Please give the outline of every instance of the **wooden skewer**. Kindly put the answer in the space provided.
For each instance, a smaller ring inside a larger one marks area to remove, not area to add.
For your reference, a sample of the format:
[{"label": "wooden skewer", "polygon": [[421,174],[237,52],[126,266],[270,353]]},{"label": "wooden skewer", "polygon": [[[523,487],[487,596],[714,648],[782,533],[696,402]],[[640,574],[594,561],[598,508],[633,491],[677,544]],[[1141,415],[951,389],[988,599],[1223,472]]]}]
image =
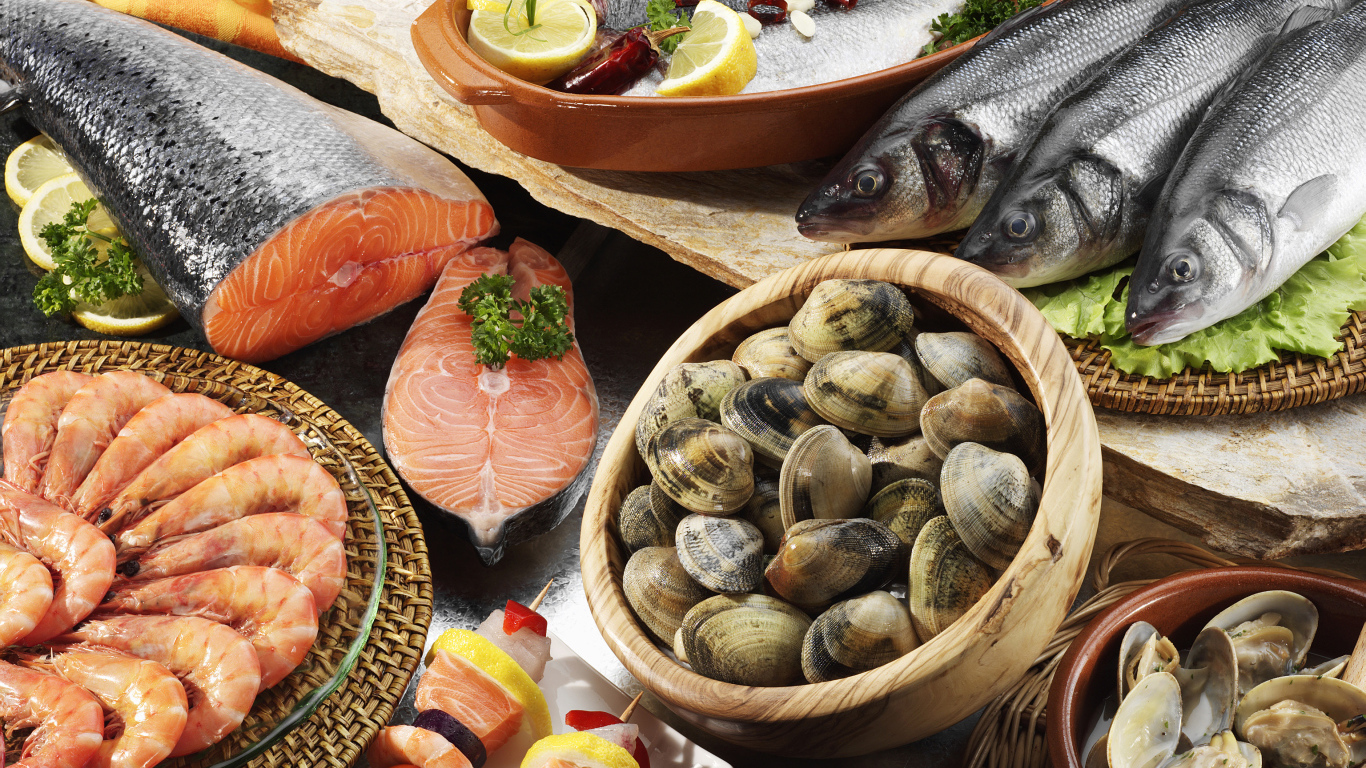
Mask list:
[{"label": "wooden skewer", "polygon": [[1366,625],[1364,625],[1348,663],[1342,675],[1342,680],[1362,688],[1366,688]]},{"label": "wooden skewer", "polygon": [[548,594],[549,590],[556,579],[551,578],[533,601],[528,606],[530,610],[537,611],[539,607]]},{"label": "wooden skewer", "polygon": [[620,716],[620,720],[624,723],[628,722],[634,711],[644,695],[644,691],[637,694]]}]

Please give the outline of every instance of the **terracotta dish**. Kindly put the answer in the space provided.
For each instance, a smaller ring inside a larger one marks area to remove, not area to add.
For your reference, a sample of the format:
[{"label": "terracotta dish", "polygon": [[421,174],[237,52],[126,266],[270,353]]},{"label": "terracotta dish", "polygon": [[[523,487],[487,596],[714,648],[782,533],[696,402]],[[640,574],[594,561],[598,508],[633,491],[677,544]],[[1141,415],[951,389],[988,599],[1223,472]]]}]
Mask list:
[{"label": "terracotta dish", "polygon": [[[723,739],[752,749],[808,757],[828,757],[864,754],[917,740],[959,722],[1009,686],[1030,666],[1061,623],[1081,585],[1099,518],[1101,470],[1099,443],[1094,416],[1062,343],[1033,305],[988,272],[952,257],[917,251],[883,249],[846,252],[816,259],[761,281],[724,302],[697,321],[664,355],[627,409],[598,463],[581,532],[581,566],[590,609],[608,644],[632,675],[683,719]],[[707,679],[674,662],[646,634],[626,603],[621,580],[626,557],[615,533],[615,517],[624,497],[649,476],[634,444],[634,428],[647,399],[670,369],[682,362],[729,358],[738,343],[758,330],[786,324],[818,282],[831,278],[877,279],[906,287],[925,328],[960,323],[994,343],[1017,371],[1045,417],[1048,449],[1039,510],[1022,548],[987,594],[957,622],[911,653],[878,668],[836,681],[785,687],[751,687]]]},{"label": "terracotta dish", "polygon": [[1125,632],[1134,621],[1147,621],[1182,650],[1189,648],[1201,628],[1219,611],[1246,596],[1266,590],[1286,590],[1299,593],[1314,603],[1319,612],[1319,625],[1311,651],[1333,657],[1351,653],[1366,617],[1366,582],[1344,580],[1272,567],[1238,567],[1191,571],[1165,578],[1127,596],[1091,622],[1072,644],[1056,672],[1048,698],[1047,737],[1050,757],[1055,768],[1083,768],[1084,762],[1080,752],[1104,700],[1114,693],[1119,646]]},{"label": "terracotta dish", "polygon": [[471,49],[465,40],[470,14],[464,0],[437,0],[415,22],[411,35],[419,59],[434,79],[459,101],[471,107],[484,128],[507,147],[537,159],[566,166],[625,171],[709,171],[803,161],[845,152],[900,96],[971,46],[971,41],[921,59],[870,74],[815,86],[736,96],[680,98],[570,95],[528,83],[496,69]]}]

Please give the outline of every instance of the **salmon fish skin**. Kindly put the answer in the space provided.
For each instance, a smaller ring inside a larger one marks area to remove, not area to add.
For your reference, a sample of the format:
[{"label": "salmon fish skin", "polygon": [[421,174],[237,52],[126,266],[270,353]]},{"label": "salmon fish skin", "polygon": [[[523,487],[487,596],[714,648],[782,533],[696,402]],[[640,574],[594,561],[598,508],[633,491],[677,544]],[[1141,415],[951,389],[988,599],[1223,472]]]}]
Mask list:
[{"label": "salmon fish skin", "polygon": [[0,78],[15,87],[22,116],[58,143],[185,318],[202,331],[216,352],[252,362],[270,359],[374,317],[428,290],[447,260],[498,230],[493,212],[475,186],[447,158],[394,130],[315,100],[300,91],[154,25],[80,0],[5,0],[0,5]]},{"label": "salmon fish skin", "polygon": [[969,227],[1010,168],[1016,152],[1025,145],[1052,107],[1093,75],[1096,68],[1189,4],[1192,0],[1060,0],[1050,5],[1032,8],[1006,22],[899,100],[846,154],[801,205],[796,214],[797,229],[808,238],[834,242],[870,242],[923,237]]},{"label": "salmon fish skin", "polygon": [[472,542],[487,566],[498,562],[507,547],[551,530],[571,512],[590,481],[588,469],[597,440],[598,399],[577,341],[562,359],[549,358],[528,362],[514,356],[498,371],[476,363],[471,337],[471,319],[456,306],[463,289],[483,274],[506,274],[514,276],[513,297],[525,300],[533,287],[550,283],[566,289],[571,332],[573,307],[570,278],[548,252],[520,238],[506,251],[478,247],[452,260],[412,326],[394,362],[386,388],[382,417],[384,445],[394,468],[416,493],[466,525]]},{"label": "salmon fish skin", "polygon": [[1187,8],[1109,62],[1097,75],[1055,107],[966,235],[955,255],[992,271],[1013,287],[1029,287],[1067,280],[1114,264],[1139,250],[1157,196],[1170,171],[1212,101],[1229,83],[1258,62],[1284,32],[1331,17],[1337,9],[1327,0],[1210,0]]},{"label": "salmon fish skin", "polygon": [[1366,97],[1366,3],[1357,2],[1338,17],[1307,28],[1278,42],[1261,63],[1211,107],[1177,162],[1159,198],[1131,279],[1125,322],[1135,342],[1147,345],[1170,343],[1243,311],[1279,288],[1292,274],[1351,229],[1366,212]]}]

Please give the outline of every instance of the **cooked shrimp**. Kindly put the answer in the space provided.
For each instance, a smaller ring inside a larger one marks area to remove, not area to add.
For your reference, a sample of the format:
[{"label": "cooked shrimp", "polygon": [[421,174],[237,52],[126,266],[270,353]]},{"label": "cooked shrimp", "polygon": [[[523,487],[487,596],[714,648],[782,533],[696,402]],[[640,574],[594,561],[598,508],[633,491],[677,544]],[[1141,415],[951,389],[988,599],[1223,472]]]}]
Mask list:
[{"label": "cooked shrimp", "polygon": [[78,642],[111,648],[160,663],[176,675],[184,687],[189,709],[184,731],[169,756],[175,757],[193,753],[216,743],[239,725],[252,706],[260,684],[260,667],[252,645],[231,628],[212,620],[187,616],[146,616],[114,615],[88,620],[58,640],[62,642]]},{"label": "cooked shrimp", "polygon": [[90,692],[111,716],[113,735],[102,743],[97,754],[88,764],[88,768],[150,768],[167,757],[181,736],[187,719],[188,705],[184,687],[170,671],[159,663],[111,650],[93,649],[75,646],[47,659],[33,658],[26,661],[25,666],[55,673]]},{"label": "cooked shrimp", "polygon": [[88,615],[104,596],[113,580],[115,561],[114,548],[109,539],[91,524],[45,500],[24,492],[4,481],[0,481],[0,508],[19,517],[19,545],[37,558],[52,571],[54,591],[50,608],[34,629],[20,641],[26,645],[36,644],[63,632]]},{"label": "cooked shrimp", "polygon": [[48,611],[53,598],[53,584],[50,571],[36,558],[28,552],[0,543],[0,646],[9,646],[29,634]]},{"label": "cooked shrimp", "polygon": [[343,539],[348,512],[344,494],[331,474],[310,458],[293,455],[270,455],[248,460],[230,467],[189,489],[133,526],[120,532],[117,538],[118,552],[124,557],[144,551],[158,540],[205,530],[235,519],[259,513],[293,511],[322,522],[338,539]]},{"label": "cooked shrimp", "polygon": [[311,518],[292,513],[264,513],[234,520],[202,532],[183,537],[155,547],[140,558],[122,563],[117,570],[123,576],[141,581],[236,565],[253,565],[280,568],[292,574],[311,590],[319,613],[331,606],[346,580],[346,555],[344,546],[325,525]]},{"label": "cooked shrimp", "polygon": [[95,377],[70,371],[57,371],[33,378],[14,395],[6,411],[3,426],[0,430],[0,451],[4,458],[4,478],[26,492],[37,493],[50,451],[57,436],[59,416],[73,394]]},{"label": "cooked shrimp", "polygon": [[424,768],[472,768],[470,761],[459,749],[441,735],[433,731],[406,725],[383,727],[366,751],[366,757],[371,768],[397,768],[409,764]]},{"label": "cooked shrimp", "polygon": [[39,488],[39,495],[67,509],[72,510],[71,497],[86,477],[104,450],[135,413],[154,400],[170,393],[169,389],[145,375],[132,371],[115,371],[97,376],[73,395],[62,412],[58,422],[58,429]]},{"label": "cooked shrimp", "polygon": [[298,580],[283,570],[259,566],[232,566],[146,582],[133,582],[111,591],[100,609],[126,613],[164,613],[204,617],[230,626],[253,644],[260,663],[262,691],[280,681],[302,662],[317,636],[317,613],[311,591]]},{"label": "cooked shrimp", "polygon": [[135,477],[98,516],[96,522],[105,533],[112,533],[136,523],[156,505],[178,496],[208,478],[234,465],[256,457],[274,454],[290,454],[302,457],[310,456],[302,441],[286,427],[270,418],[253,414],[240,414],[221,419],[201,428],[159,457]]},{"label": "cooked shrimp", "polygon": [[198,393],[168,394],[154,401],[139,411],[126,423],[106,449],[72,497],[72,511],[92,522],[103,508],[144,469],[160,456],[202,427],[233,414],[230,407]]},{"label": "cooked shrimp", "polygon": [[104,717],[100,703],[86,690],[54,674],[28,669],[0,660],[0,716],[4,721],[6,730],[30,727],[35,728],[25,741],[21,761],[11,768],[82,768],[97,752],[103,739]]}]

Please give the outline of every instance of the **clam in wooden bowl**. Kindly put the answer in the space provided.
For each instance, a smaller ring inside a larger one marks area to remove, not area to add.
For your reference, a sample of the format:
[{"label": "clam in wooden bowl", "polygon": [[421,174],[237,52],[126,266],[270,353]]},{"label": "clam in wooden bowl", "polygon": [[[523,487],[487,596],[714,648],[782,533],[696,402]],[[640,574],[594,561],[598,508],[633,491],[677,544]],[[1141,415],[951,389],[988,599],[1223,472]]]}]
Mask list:
[{"label": "clam in wooden bowl", "polygon": [[[917,251],[882,249],[845,252],[817,259],[757,283],[714,308],[682,335],[661,359],[625,413],[602,456],[590,492],[581,535],[581,565],[590,609],[610,648],[637,679],[682,718],[723,739],[754,750],[806,757],[828,757],[864,754],[908,743],[938,732],[977,710],[1020,677],[1059,627],[1081,585],[1094,540],[1101,502],[1101,464],[1099,440],[1092,410],[1062,342],[1030,303],[989,273],[952,257]],[[1046,419],[1048,451],[1039,511],[1022,549],[987,594],[959,621],[911,653],[881,667],[836,681],[786,687],[747,687],[704,678],[673,661],[649,637],[628,606],[621,584],[626,556],[615,535],[615,515],[627,493],[648,479],[648,470],[634,446],[634,428],[646,400],[673,365],[728,358],[739,342],[758,330],[786,324],[818,282],[833,278],[877,279],[906,287],[919,310],[944,312],[995,344],[1015,367]]]}]

